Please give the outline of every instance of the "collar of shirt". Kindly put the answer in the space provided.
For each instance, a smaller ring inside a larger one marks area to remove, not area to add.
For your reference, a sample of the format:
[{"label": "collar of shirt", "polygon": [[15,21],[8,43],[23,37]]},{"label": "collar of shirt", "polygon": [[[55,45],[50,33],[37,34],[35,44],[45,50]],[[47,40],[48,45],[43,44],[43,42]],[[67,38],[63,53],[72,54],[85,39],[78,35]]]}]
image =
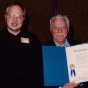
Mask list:
[{"label": "collar of shirt", "polygon": [[8,30],[7,28],[8,32],[16,36],[20,33],[20,31],[16,32],[14,32],[8,28]]},{"label": "collar of shirt", "polygon": [[68,41],[67,42],[67,38],[65,42],[63,45],[62,45],[56,42],[54,42],[56,46],[63,47],[69,47],[70,45]]}]

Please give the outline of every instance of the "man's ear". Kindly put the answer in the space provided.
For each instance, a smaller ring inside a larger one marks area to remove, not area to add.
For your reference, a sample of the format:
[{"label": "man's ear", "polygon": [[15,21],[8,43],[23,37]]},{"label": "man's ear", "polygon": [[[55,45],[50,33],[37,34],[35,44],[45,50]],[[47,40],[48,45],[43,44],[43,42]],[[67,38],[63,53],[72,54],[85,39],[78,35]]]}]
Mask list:
[{"label": "man's ear", "polygon": [[53,31],[52,30],[51,28],[50,31],[51,35]]},{"label": "man's ear", "polygon": [[23,20],[23,21],[27,19],[26,18],[24,15]]},{"label": "man's ear", "polygon": [[69,32],[69,27],[67,30],[67,35]]}]

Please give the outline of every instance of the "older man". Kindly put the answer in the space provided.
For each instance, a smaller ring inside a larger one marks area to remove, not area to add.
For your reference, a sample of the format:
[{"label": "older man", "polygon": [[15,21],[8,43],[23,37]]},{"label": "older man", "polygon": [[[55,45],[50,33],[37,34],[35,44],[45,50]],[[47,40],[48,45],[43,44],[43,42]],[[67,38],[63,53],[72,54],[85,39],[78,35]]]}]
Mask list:
[{"label": "older man", "polygon": [[[73,45],[78,44],[81,42],[71,40],[73,41],[71,42],[69,42],[67,38],[69,30],[71,30],[70,27],[70,22],[67,16],[61,15],[57,15],[53,17],[50,19],[50,32],[52,36],[53,41],[51,44],[51,42],[48,44],[53,45],[60,47],[67,47]],[[64,87],[61,88],[88,88],[88,82],[80,83],[79,84],[72,82],[73,83],[68,83],[62,86]],[[52,88],[54,87],[49,87]],[[57,88],[56,86],[55,88]]]},{"label": "older man", "polygon": [[[67,38],[69,30],[70,30],[70,24],[69,20],[67,16],[59,15],[55,16],[50,19],[50,32],[52,36],[53,42],[50,42],[49,45],[55,45],[53,46],[64,47],[62,48],[70,46],[70,44]],[[64,86],[60,88],[63,88],[73,88],[78,86],[78,84],[74,83],[68,83],[64,85],[62,85]],[[59,88],[58,86],[49,86],[49,88]]]},{"label": "older man", "polygon": [[69,31],[69,20],[66,16],[59,15],[52,17],[50,20],[50,31],[52,35],[53,41],[56,46],[62,46],[60,47],[66,46],[70,46],[70,45],[67,39],[67,35]]}]

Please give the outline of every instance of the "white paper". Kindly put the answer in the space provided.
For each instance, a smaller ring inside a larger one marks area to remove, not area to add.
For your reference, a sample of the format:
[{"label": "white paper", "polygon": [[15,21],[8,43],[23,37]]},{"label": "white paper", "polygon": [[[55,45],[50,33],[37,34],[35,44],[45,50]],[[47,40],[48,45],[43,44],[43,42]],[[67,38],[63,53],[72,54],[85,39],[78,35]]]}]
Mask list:
[{"label": "white paper", "polygon": [[69,81],[71,82],[75,81],[73,82],[83,82],[88,81],[88,44],[79,44],[81,45],[70,46],[72,47],[67,47],[66,49],[67,63],[68,67]]}]

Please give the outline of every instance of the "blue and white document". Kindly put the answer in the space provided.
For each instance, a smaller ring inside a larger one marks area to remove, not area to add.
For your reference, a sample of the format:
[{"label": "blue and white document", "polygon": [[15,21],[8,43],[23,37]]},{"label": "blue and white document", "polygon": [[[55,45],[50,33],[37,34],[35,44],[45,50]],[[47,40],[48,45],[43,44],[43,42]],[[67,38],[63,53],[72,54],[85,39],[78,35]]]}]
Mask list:
[{"label": "blue and white document", "polygon": [[88,44],[79,44],[81,45],[77,45],[69,47],[66,48],[66,52],[67,62],[68,69],[69,81],[71,82],[75,81],[73,82],[83,82],[88,81]]}]

